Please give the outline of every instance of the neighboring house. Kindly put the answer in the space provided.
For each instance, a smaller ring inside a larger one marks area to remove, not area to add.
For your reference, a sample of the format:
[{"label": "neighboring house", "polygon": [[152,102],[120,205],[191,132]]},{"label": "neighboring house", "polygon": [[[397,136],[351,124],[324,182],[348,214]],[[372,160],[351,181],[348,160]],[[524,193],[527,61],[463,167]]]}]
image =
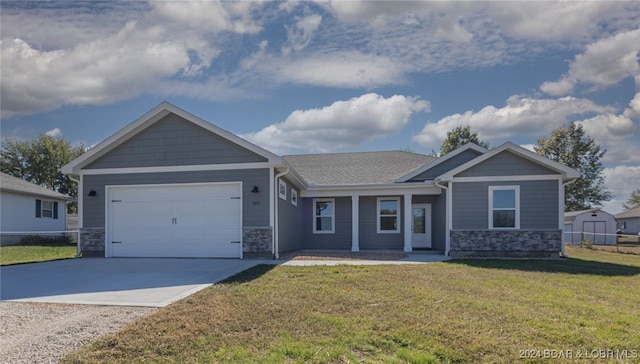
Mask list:
[{"label": "neighboring house", "polygon": [[0,173],[0,202],[1,207],[0,224],[0,237],[2,245],[17,243],[22,238],[32,233],[55,231],[55,232],[66,231],[66,219],[67,203],[72,200],[70,197],[4,173]]},{"label": "neighboring house", "polygon": [[579,172],[508,142],[490,151],[471,143],[440,158],[399,151],[278,156],[168,103],[163,103],[63,167],[62,172],[80,177],[79,204],[80,248],[83,253],[114,257],[241,257],[258,256],[278,257],[281,252],[302,249],[390,249],[404,251],[429,249],[454,256],[499,256],[554,257],[562,250],[562,231],[564,223],[564,183],[580,176]]},{"label": "neighboring house", "polygon": [[627,210],[615,215],[616,222],[618,227],[623,233],[628,234],[636,234],[640,233],[640,207],[635,207],[637,208]]},{"label": "neighboring house", "polygon": [[616,221],[613,215],[598,209],[585,210],[565,213],[565,242],[578,243],[585,239],[595,244],[603,245],[601,244],[616,245]]}]

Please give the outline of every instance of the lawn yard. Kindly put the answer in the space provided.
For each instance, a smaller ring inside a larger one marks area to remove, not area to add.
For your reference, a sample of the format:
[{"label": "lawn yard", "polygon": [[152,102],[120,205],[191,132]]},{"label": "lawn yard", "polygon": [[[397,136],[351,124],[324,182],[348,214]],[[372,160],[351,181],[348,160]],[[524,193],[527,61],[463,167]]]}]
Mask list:
[{"label": "lawn yard", "polygon": [[0,246],[0,265],[9,265],[13,264],[37,262],[61,259],[73,258],[77,251],[76,245],[65,242],[58,243],[38,243],[22,245],[4,246]]},{"label": "lawn yard", "polygon": [[65,358],[66,363],[173,362],[187,363],[218,362],[315,362],[320,363],[351,362],[427,363],[436,362],[488,362],[543,361],[546,357],[587,355],[589,362],[614,361],[616,355],[624,362],[640,360],[640,257],[569,248],[571,259],[548,261],[480,260],[458,261],[406,266],[344,266],[320,267],[258,266],[169,306],[131,324],[117,334],[104,337]]}]

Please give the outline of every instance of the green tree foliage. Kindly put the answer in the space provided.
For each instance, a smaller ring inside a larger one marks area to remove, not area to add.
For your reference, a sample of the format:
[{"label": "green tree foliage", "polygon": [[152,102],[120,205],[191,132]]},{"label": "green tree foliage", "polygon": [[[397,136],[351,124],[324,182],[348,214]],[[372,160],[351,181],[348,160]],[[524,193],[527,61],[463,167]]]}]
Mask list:
[{"label": "green tree foliage", "polygon": [[478,145],[484,148],[489,149],[490,145],[486,141],[481,141],[478,137],[478,132],[471,132],[471,128],[468,124],[467,126],[458,126],[452,130],[446,133],[447,135],[440,148],[440,156],[444,156],[452,151],[469,143],[473,143]]},{"label": "green tree foliage", "polygon": [[[22,140],[10,138],[3,138],[1,148],[1,168],[2,172],[67,195],[77,198],[77,184],[68,177],[60,172],[61,167],[82,154],[85,149],[82,145],[73,147],[66,139],[59,137],[54,137],[42,134],[32,140]],[[70,211],[75,213],[75,204],[70,204]]]},{"label": "green tree foliage", "polygon": [[552,131],[550,137],[540,137],[534,149],[536,153],[580,171],[583,175],[574,182],[566,186],[565,195],[565,211],[576,211],[600,207],[603,201],[611,200],[611,193],[605,189],[602,173],[604,168],[601,159],[607,151],[601,149],[585,132],[581,125],[571,123],[566,127],[561,127]]},{"label": "green tree foliage", "polygon": [[639,207],[640,207],[640,189],[635,189],[637,190],[632,191],[629,198],[623,206],[623,208],[628,209],[626,210],[633,209]]}]

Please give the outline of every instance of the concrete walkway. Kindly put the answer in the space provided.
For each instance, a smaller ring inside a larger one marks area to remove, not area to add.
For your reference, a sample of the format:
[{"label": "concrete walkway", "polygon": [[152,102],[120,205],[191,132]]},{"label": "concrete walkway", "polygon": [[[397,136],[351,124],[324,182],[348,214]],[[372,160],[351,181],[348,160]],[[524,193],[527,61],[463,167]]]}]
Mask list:
[{"label": "concrete walkway", "polygon": [[[332,259],[314,260],[274,260],[272,264],[278,264],[288,266],[314,266],[318,265],[323,266],[348,265],[396,265],[419,264],[423,264],[435,262],[440,262],[449,260],[452,258],[442,255],[418,254],[408,253],[406,258],[398,260],[372,260],[350,259],[330,260]],[[268,260],[266,264],[270,264]]]}]

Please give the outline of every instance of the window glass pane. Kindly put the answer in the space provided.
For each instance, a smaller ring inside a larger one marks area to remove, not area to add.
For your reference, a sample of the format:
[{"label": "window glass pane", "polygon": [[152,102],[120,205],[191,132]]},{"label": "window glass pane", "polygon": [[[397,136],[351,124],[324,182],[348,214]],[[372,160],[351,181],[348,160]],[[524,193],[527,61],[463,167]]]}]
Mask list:
[{"label": "window glass pane", "polygon": [[493,227],[498,228],[515,228],[515,210],[493,210]]},{"label": "window glass pane", "polygon": [[46,217],[50,218],[54,216],[53,215],[52,210],[43,210],[42,213],[42,217]]},{"label": "window glass pane", "polygon": [[493,190],[493,208],[515,208],[515,190]]},{"label": "window glass pane", "polygon": [[322,201],[316,203],[316,216],[333,216],[333,205],[331,201]]},{"label": "window glass pane", "polygon": [[331,231],[332,229],[332,218],[330,217],[316,217],[316,231]]},{"label": "window glass pane", "polygon": [[380,200],[380,214],[383,215],[396,215],[397,213],[397,205],[398,201],[396,200]]},{"label": "window glass pane", "polygon": [[425,209],[423,208],[414,208],[413,211],[413,229],[414,233],[419,234],[425,233]]},{"label": "window glass pane", "polygon": [[380,230],[385,231],[396,231],[397,229],[397,217],[381,217],[380,220]]},{"label": "window glass pane", "polygon": [[42,201],[42,207],[43,209],[47,209],[51,210],[53,208],[53,204],[52,201]]}]

